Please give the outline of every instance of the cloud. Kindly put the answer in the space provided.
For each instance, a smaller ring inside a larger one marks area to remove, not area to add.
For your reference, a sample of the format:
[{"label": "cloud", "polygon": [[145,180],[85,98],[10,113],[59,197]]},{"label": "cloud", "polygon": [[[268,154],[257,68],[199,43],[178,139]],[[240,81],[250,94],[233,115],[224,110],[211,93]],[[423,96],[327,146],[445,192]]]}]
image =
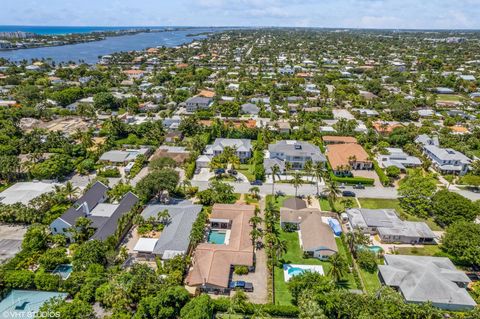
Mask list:
[{"label": "cloud", "polygon": [[273,26],[335,27],[378,28],[480,28],[480,13],[479,0],[440,0],[430,1],[408,0],[68,0],[1,0],[0,24],[75,25],[200,25]]}]

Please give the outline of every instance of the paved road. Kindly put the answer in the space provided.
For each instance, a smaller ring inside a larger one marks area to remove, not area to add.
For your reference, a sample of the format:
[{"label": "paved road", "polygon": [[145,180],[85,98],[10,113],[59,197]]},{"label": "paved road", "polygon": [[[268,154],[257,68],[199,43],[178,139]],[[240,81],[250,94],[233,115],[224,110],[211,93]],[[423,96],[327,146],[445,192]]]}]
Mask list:
[{"label": "paved road", "polygon": [[[368,187],[363,190],[358,190],[348,186],[343,190],[351,190],[355,192],[358,197],[367,198],[382,198],[389,199],[398,197],[396,188],[387,188],[379,186],[373,187]],[[316,195],[317,191],[316,185],[312,184],[304,184],[298,188],[298,195]],[[275,184],[275,192],[280,191],[288,195],[295,195],[295,189],[293,185],[280,183],[281,184]],[[248,183],[241,183],[229,182],[228,184],[234,186],[236,193],[248,193],[250,188],[253,187]],[[262,195],[272,194],[272,183],[266,183],[259,187],[261,196]],[[199,187],[199,190],[204,190],[209,187],[209,183],[205,181],[192,181],[192,185]],[[319,186],[320,193],[323,190],[324,186]]]}]

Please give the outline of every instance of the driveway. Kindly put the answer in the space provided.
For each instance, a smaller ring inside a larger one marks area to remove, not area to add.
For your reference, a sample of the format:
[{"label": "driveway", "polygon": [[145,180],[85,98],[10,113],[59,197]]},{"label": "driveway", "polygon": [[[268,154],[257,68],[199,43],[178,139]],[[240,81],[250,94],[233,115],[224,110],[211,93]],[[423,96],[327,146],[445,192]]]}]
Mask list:
[{"label": "driveway", "polygon": [[194,181],[205,182],[209,183],[208,182],[211,178],[215,176],[216,175],[212,172],[211,172],[209,168],[201,168],[199,173],[194,175],[192,179],[192,183]]},{"label": "driveway", "polygon": [[138,174],[129,181],[131,182],[129,182],[132,187],[135,187],[136,185],[141,179],[147,175],[148,175],[149,169],[147,165],[146,167],[142,168]]},{"label": "driveway", "polygon": [[378,176],[374,170],[352,170],[352,173],[354,177],[362,177],[367,178],[374,179],[375,182],[374,183],[375,186],[382,186],[382,185]]},{"label": "driveway", "polygon": [[[241,280],[252,283],[254,288],[254,292],[246,292],[248,297],[251,302],[259,304],[264,304],[268,302],[268,288],[267,290],[268,280],[267,258],[266,253],[264,248],[255,250],[256,263],[255,266],[255,272],[244,275],[238,275],[232,274],[232,280],[234,281]],[[263,199],[259,201],[260,210],[260,217],[264,217],[265,200]],[[236,292],[232,291],[231,290],[230,297]]]}]

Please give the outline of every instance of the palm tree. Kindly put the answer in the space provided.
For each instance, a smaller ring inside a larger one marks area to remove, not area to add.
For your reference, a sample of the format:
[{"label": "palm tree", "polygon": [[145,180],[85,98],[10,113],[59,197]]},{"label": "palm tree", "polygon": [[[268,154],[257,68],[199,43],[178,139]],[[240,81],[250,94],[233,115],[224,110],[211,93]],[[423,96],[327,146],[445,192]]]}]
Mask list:
[{"label": "palm tree", "polygon": [[282,240],[277,237],[275,238],[277,239],[274,244],[275,260],[279,260],[283,254],[285,254],[287,251],[287,244],[286,240]]},{"label": "palm tree", "polygon": [[182,184],[184,194],[185,192],[186,194],[186,189],[187,187],[191,187],[192,185],[190,180],[186,179],[184,179],[181,184]]},{"label": "palm tree", "polygon": [[78,187],[74,187],[72,183],[69,180],[65,185],[62,191],[63,191],[64,195],[68,197],[69,201],[72,201],[73,197],[75,196],[79,189]]},{"label": "palm tree", "polygon": [[250,235],[252,241],[252,245],[256,246],[255,245],[256,241],[263,236],[263,232],[259,229],[255,227],[251,230]]},{"label": "palm tree", "polygon": [[302,184],[303,183],[302,178],[299,172],[295,172],[293,176],[292,183],[295,188],[295,195],[297,198],[298,189]]},{"label": "palm tree", "polygon": [[157,220],[158,220],[163,224],[168,224],[170,220],[171,217],[167,209],[164,209],[164,210],[157,213]]},{"label": "palm tree", "polygon": [[272,195],[274,195],[275,180],[277,176],[280,181],[280,175],[279,177],[280,171],[280,169],[278,165],[276,164],[271,168],[272,180]]},{"label": "palm tree", "polygon": [[313,163],[310,159],[306,161],[304,165],[304,171],[306,175],[311,175],[313,168]]},{"label": "palm tree", "polygon": [[319,194],[319,183],[320,183],[323,176],[324,176],[325,172],[324,166],[322,162],[318,162],[314,165],[313,172],[313,173],[315,177],[317,180],[317,197]]},{"label": "palm tree", "polygon": [[332,181],[327,185],[327,193],[328,201],[333,211],[334,210],[335,212],[335,207],[334,205],[338,197],[339,193],[339,189],[336,183]]},{"label": "palm tree", "polygon": [[286,161],[285,164],[285,173],[286,173],[292,169],[292,164],[288,161]]},{"label": "palm tree", "polygon": [[370,237],[365,234],[360,230],[356,228],[353,232],[349,232],[346,234],[346,238],[349,245],[350,251],[355,252],[357,246],[367,246],[371,245],[371,242]]},{"label": "palm tree", "polygon": [[343,256],[338,253],[335,254],[329,257],[329,262],[331,263],[331,267],[328,273],[334,280],[334,281],[338,283],[344,275],[344,274],[347,270],[347,265],[345,260]]},{"label": "palm tree", "polygon": [[257,199],[259,197],[259,193],[260,191],[259,187],[256,186],[249,188],[250,196],[253,198]]}]

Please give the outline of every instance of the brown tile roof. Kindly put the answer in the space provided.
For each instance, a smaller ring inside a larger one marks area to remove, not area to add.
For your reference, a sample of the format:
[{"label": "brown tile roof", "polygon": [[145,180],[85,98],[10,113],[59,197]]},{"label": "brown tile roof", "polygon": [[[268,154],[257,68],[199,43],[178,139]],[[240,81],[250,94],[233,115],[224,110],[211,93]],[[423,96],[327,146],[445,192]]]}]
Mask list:
[{"label": "brown tile roof", "polygon": [[401,124],[397,123],[393,123],[377,121],[375,122],[372,123],[372,124],[375,130],[380,133],[391,133],[395,128],[403,126]]},{"label": "brown tile roof", "polygon": [[357,143],[357,139],[355,137],[345,136],[323,136],[322,139],[324,142],[329,143]]},{"label": "brown tile roof", "polygon": [[329,162],[331,166],[334,170],[338,167],[350,165],[350,159],[353,155],[356,159],[356,162],[369,162],[368,155],[361,145],[353,143],[346,144],[331,144],[327,146],[327,150],[326,154]]},{"label": "brown tile roof", "polygon": [[168,150],[163,148],[158,148],[152,156],[150,160],[156,159],[159,158],[169,158],[173,159],[176,163],[181,164],[185,163],[188,158],[190,157],[190,153],[188,152],[177,152]]},{"label": "brown tile roof", "polygon": [[199,286],[205,284],[226,288],[228,287],[231,265],[238,265],[253,266],[254,251],[250,236],[251,227],[249,223],[250,219],[254,214],[255,207],[250,205],[228,204],[215,204],[212,209],[211,219],[227,219],[231,220],[232,224],[230,231],[230,236],[228,245],[224,245],[205,243],[198,245],[194,253],[193,264],[186,279],[187,286]]},{"label": "brown tile roof", "polygon": [[209,98],[213,98],[216,94],[215,92],[208,90],[201,90],[199,94],[197,95],[200,96]]},{"label": "brown tile roof", "polygon": [[299,210],[294,210],[286,208],[281,208],[280,212],[281,222],[300,224],[300,234],[303,250],[308,251],[315,250],[322,247],[331,250],[333,255],[338,249],[333,232],[329,225],[328,225],[322,221],[322,213],[316,208],[307,208]]}]

